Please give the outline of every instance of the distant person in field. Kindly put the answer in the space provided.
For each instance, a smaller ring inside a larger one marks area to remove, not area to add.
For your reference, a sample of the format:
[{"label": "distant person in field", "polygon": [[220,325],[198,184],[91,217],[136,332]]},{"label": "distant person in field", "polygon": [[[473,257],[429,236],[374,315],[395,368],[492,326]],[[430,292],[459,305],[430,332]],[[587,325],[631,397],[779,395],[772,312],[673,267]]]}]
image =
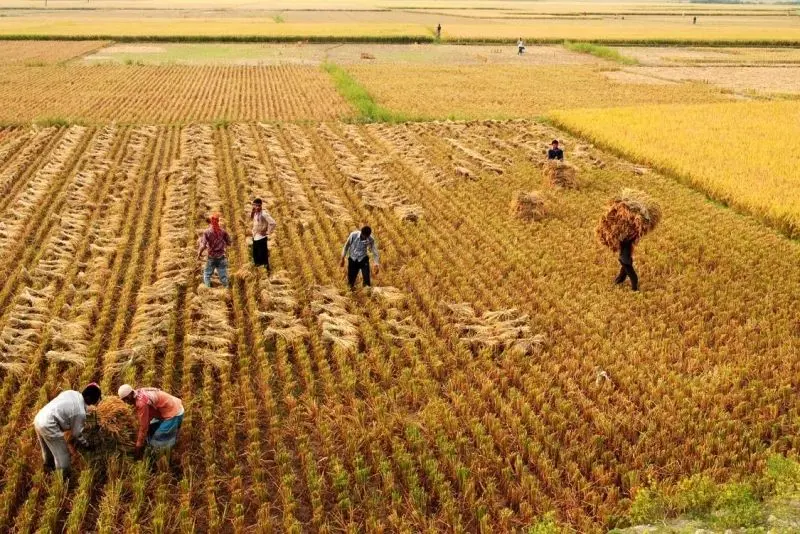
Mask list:
[{"label": "distant person in field", "polygon": [[127,404],[134,406],[139,426],[136,443],[135,456],[138,460],[143,456],[145,444],[156,450],[165,450],[174,446],[184,417],[184,410],[181,399],[173,396],[157,388],[147,387],[134,389],[128,384],[123,384],[118,391],[118,396]]},{"label": "distant person in field", "polygon": [[564,157],[563,154],[563,150],[559,146],[559,140],[553,140],[551,144],[551,148],[548,150],[547,154],[548,160],[558,160],[563,161]]},{"label": "distant person in field", "polygon": [[693,25],[696,24],[697,20],[697,18],[695,15],[693,18]]},{"label": "distant person in field", "polygon": [[522,38],[520,37],[518,40],[517,44],[518,50],[518,55],[522,55],[525,51],[526,47]]},{"label": "distant person in field", "polygon": [[625,239],[620,242],[619,261],[621,265],[620,271],[617,277],[615,278],[614,283],[618,285],[624,283],[627,278],[630,278],[632,290],[637,291],[639,290],[638,277],[633,265],[633,239]]},{"label": "distant person in field", "polygon": [[220,215],[215,213],[209,218],[209,227],[201,236],[199,241],[200,247],[198,253],[198,259],[202,258],[202,253],[208,249],[208,256],[204,272],[204,282],[207,287],[211,287],[211,277],[216,269],[222,286],[228,288],[226,248],[232,244],[230,236],[220,225]]},{"label": "distant person in field", "polygon": [[68,475],[71,464],[71,459],[64,433],[70,431],[72,440],[82,447],[88,447],[88,443],[83,435],[83,429],[87,414],[87,406],[96,405],[101,397],[101,390],[97,384],[91,383],[81,392],[70,390],[63,391],[41,409],[36,415],[33,423],[42,455],[45,471],[61,470]]},{"label": "distant person in field", "polygon": [[253,248],[253,261],[256,266],[265,266],[268,276],[271,272],[269,258],[268,239],[276,227],[276,221],[263,208],[261,198],[256,198],[253,202],[251,213]]},{"label": "distant person in field", "polygon": [[441,24],[438,24],[436,30],[436,38],[439,39],[441,38]]},{"label": "distant person in field", "polygon": [[369,252],[371,252],[374,260],[375,273],[377,276],[379,269],[379,255],[378,248],[369,226],[365,226],[358,230],[353,231],[348,237],[343,249],[340,266],[344,267],[345,257],[348,261],[347,272],[348,283],[351,289],[354,289],[359,272],[362,274],[363,286],[371,286],[371,274]]}]

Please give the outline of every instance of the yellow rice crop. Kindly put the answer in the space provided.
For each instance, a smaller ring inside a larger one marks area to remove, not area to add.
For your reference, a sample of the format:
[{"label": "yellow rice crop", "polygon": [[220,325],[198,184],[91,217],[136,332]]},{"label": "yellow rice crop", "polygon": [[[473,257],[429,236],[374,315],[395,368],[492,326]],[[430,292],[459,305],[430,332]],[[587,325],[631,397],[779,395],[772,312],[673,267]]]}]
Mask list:
[{"label": "yellow rice crop", "polygon": [[558,122],[596,142],[607,145],[643,163],[654,165],[676,174],[720,201],[763,218],[790,235],[800,237],[800,153],[796,149],[796,139],[800,138],[800,104],[792,101],[777,102],[716,104],[689,106],[659,106],[631,109],[559,111],[551,114]]}]

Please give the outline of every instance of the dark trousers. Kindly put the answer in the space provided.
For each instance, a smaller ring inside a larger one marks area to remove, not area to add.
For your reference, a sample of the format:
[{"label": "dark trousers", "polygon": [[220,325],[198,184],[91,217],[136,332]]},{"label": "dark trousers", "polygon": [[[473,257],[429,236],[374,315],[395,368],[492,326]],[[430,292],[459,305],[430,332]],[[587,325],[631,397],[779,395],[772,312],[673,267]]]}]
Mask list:
[{"label": "dark trousers", "polygon": [[268,273],[270,272],[269,252],[268,245],[268,239],[264,238],[253,242],[252,250],[253,254],[253,261],[256,266],[265,266]]},{"label": "dark trousers", "polygon": [[356,261],[348,257],[348,282],[351,288],[354,287],[359,272],[361,272],[364,286],[370,286],[370,265],[368,256],[364,258],[360,261]]},{"label": "dark trousers", "polygon": [[630,278],[633,291],[638,291],[638,277],[636,272],[632,264],[628,264],[620,262],[621,267],[620,271],[618,275],[615,279],[615,284],[621,284],[628,278]]}]

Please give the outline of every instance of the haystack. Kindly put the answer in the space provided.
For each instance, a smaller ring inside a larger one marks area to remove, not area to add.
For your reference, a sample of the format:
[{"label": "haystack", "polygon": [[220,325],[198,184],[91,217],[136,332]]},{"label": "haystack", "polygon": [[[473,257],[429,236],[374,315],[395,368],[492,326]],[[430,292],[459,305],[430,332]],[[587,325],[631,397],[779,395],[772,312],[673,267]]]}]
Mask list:
[{"label": "haystack", "polygon": [[636,242],[656,227],[661,219],[661,209],[657,202],[644,192],[630,189],[623,189],[610,203],[607,211],[600,221],[597,230],[598,237],[602,244],[615,251],[619,250],[621,241],[629,239]]},{"label": "haystack", "polygon": [[541,220],[545,216],[547,211],[545,199],[540,192],[536,191],[528,193],[519,191],[511,203],[511,213],[516,216],[526,221],[534,221]]},{"label": "haystack", "polygon": [[577,189],[578,185],[577,178],[577,168],[569,164],[562,161],[554,160],[548,160],[543,165],[543,173],[545,177],[551,185],[558,188],[571,189]]},{"label": "haystack", "polygon": [[101,445],[120,447],[124,449],[133,449],[135,445],[137,422],[133,414],[131,407],[124,403],[119,397],[113,396],[104,397],[96,407],[95,412],[97,423],[97,429]]},{"label": "haystack", "polygon": [[372,54],[367,52],[360,52],[362,53],[360,55],[361,59],[370,60],[374,60],[375,58],[376,57]]}]

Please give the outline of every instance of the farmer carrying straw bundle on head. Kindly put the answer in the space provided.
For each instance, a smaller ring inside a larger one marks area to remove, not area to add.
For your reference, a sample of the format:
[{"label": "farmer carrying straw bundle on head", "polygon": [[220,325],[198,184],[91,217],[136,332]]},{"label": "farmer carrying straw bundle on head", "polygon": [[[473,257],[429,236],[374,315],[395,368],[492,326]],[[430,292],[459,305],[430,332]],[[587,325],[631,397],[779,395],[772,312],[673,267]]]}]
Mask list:
[{"label": "farmer carrying straw bundle on head", "polygon": [[269,276],[271,273],[269,258],[268,239],[276,227],[276,223],[269,213],[263,210],[262,201],[260,198],[256,198],[253,202],[251,213],[253,248],[253,261],[256,266],[265,266]]},{"label": "farmer carrying straw bundle on head", "polygon": [[139,422],[139,428],[135,448],[135,456],[138,460],[143,456],[145,444],[156,450],[170,449],[175,444],[184,416],[184,410],[181,399],[173,396],[157,388],[149,387],[134,389],[129,384],[123,384],[118,391],[118,396],[126,403],[135,407],[136,417]]},{"label": "farmer carrying straw bundle on head", "polygon": [[624,188],[621,193],[611,201],[607,211],[598,225],[597,234],[602,244],[619,253],[620,272],[613,282],[618,285],[624,283],[628,277],[631,281],[631,286],[634,291],[639,291],[639,279],[633,265],[633,255],[634,245],[645,235],[654,229],[659,223],[661,216],[660,206],[651,198],[643,192]]},{"label": "farmer carrying straw bundle on head", "polygon": [[365,226],[360,230],[355,230],[349,235],[343,248],[340,264],[342,268],[346,257],[348,260],[347,275],[349,287],[353,290],[360,271],[363,279],[363,285],[366,287],[371,285],[371,277],[370,264],[368,252],[372,253],[375,265],[375,273],[377,276],[379,269],[379,257],[378,248],[369,226]]},{"label": "farmer carrying straw bundle on head", "polygon": [[222,286],[228,288],[226,248],[232,244],[230,236],[220,225],[220,215],[214,212],[209,219],[209,227],[201,236],[199,241],[200,247],[198,253],[198,259],[200,259],[204,251],[208,249],[208,256],[204,273],[204,282],[207,287],[211,287],[211,277],[216,269]]},{"label": "farmer carrying straw bundle on head", "polygon": [[81,392],[73,390],[63,391],[40,410],[34,418],[34,427],[41,450],[45,470],[62,470],[67,476],[71,465],[71,459],[64,433],[70,430],[72,439],[80,446],[88,448],[88,444],[83,435],[83,430],[87,414],[87,406],[96,405],[101,397],[101,389],[97,384],[91,383]]}]

